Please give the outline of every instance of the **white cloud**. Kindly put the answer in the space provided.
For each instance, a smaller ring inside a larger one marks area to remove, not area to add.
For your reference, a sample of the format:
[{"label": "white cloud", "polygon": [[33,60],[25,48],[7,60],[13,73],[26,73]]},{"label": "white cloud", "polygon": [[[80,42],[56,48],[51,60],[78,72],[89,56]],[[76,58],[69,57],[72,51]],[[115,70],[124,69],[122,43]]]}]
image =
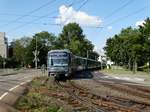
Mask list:
[{"label": "white cloud", "polygon": [[112,29],[112,26],[108,26],[107,29],[110,30]]},{"label": "white cloud", "polygon": [[94,47],[94,51],[95,51],[100,55],[104,55],[104,53],[103,49],[99,48],[95,46]]},{"label": "white cloud", "polygon": [[139,21],[137,21],[135,25],[136,27],[139,26],[143,26],[143,22],[144,23],[146,22],[143,20]]},{"label": "white cloud", "polygon": [[85,12],[81,11],[77,11],[72,8],[73,7],[68,7],[64,5],[63,5],[59,7],[59,18],[56,19],[56,23],[59,24],[61,24],[65,25],[72,22],[75,22],[81,25],[86,26],[90,26],[99,27],[101,25],[102,21],[101,19],[96,16],[91,16],[89,15]]}]

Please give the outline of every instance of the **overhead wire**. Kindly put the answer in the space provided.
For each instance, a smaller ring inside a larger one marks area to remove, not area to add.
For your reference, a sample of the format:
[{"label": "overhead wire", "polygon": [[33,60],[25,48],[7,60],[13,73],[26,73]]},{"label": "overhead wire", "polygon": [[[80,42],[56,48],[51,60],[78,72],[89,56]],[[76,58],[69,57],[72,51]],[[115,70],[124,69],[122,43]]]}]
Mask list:
[{"label": "overhead wire", "polygon": [[[107,19],[111,17],[115,14],[119,12],[132,3],[134,0],[130,0],[126,2],[124,3],[126,4],[121,5],[121,6],[114,10],[106,16],[105,15],[104,19]],[[125,0],[125,1],[126,1],[127,0]]]},{"label": "overhead wire", "polygon": [[[10,32],[24,27],[30,24],[31,24],[36,21],[48,16],[49,15],[51,14],[47,14],[42,16],[41,16],[31,21],[29,21],[29,22],[22,25],[16,27],[12,29],[10,29],[12,30],[8,32]],[[74,0],[72,3],[67,6],[70,7],[76,4],[76,2]],[[78,9],[78,10],[82,8],[86,3],[88,0],[85,0],[87,1],[83,3]],[[61,24],[48,24],[51,25],[60,25],[61,27]],[[56,10],[51,13],[54,13],[59,10]],[[79,3],[78,1],[77,3]],[[44,24],[43,23],[43,25],[44,25]],[[46,24],[45,23],[45,25],[46,25]]]},{"label": "overhead wire", "polygon": [[[18,14],[6,13],[0,13],[0,16],[18,16],[16,17],[20,16],[18,17],[22,16],[34,18],[37,18],[41,16],[35,15],[30,15],[32,14],[28,15],[30,14],[22,15],[24,14]],[[58,18],[56,17],[45,17],[48,18]]]},{"label": "overhead wire", "polygon": [[[47,26],[45,25],[50,26],[61,26],[63,24],[52,23],[48,23],[44,22],[46,23],[42,22],[33,22],[29,24],[38,25],[42,25]],[[98,26],[95,27],[95,26],[82,25],[82,27],[87,28],[102,28]],[[27,21],[17,21],[19,22],[14,22],[20,24],[21,23],[26,24],[30,23]],[[7,21],[2,21],[5,22],[9,22]]]},{"label": "overhead wire", "polygon": [[[57,25],[59,24],[50,23],[46,23],[42,22],[44,23],[40,22],[32,22],[34,23],[30,23],[33,24],[46,25],[50,24],[53,25]],[[17,21],[13,23],[18,23],[19,24],[21,23],[26,24],[30,22],[27,21]],[[2,21],[7,23],[9,21]]]},{"label": "overhead wire", "polygon": [[104,28],[108,28],[107,27],[119,22],[130,17],[135,15],[143,11],[148,8],[150,8],[150,4],[147,5],[135,11],[128,14],[117,19],[105,25],[101,28],[101,32]]},{"label": "overhead wire", "polygon": [[143,11],[148,8],[150,8],[150,4],[148,5],[147,5],[143,7],[142,8],[135,11],[126,15],[119,18],[114,21],[107,24],[106,26],[108,26],[123,20],[123,19],[127,19],[127,18],[135,15]]},{"label": "overhead wire", "polygon": [[[23,14],[9,13],[0,13],[0,16],[17,16],[28,17],[32,17],[32,18],[34,17],[37,18],[42,16],[28,14]],[[49,17],[48,15],[47,17],[44,18],[55,18],[53,19],[58,18],[60,17],[55,16]],[[68,7],[72,6],[73,3],[69,5],[67,5]],[[66,1],[67,1],[68,0],[66,0]],[[74,0],[74,1],[75,1],[76,0]],[[11,21],[10,20],[10,22],[11,22]]]},{"label": "overhead wire", "polygon": [[87,4],[89,0],[85,0],[85,3],[84,1],[78,9],[77,7],[77,11],[79,11],[83,6]]},{"label": "overhead wire", "polygon": [[[150,5],[144,7],[143,8],[138,10],[134,12],[124,16],[106,25],[105,26],[105,27],[112,24],[119,22],[119,21],[128,17],[134,15],[134,13],[140,12],[146,8],[148,8]],[[47,17],[50,15],[48,14],[49,15],[39,16],[34,16],[38,18],[34,20],[29,22],[25,22],[25,25],[31,24],[35,24],[50,25],[61,25],[59,24],[45,23],[33,23],[34,21],[39,20],[45,17]],[[124,4],[120,7],[115,10],[107,16],[105,17],[111,17],[114,13],[118,13],[115,11],[121,11],[118,9],[124,8],[132,2],[132,0],[129,0],[128,2]],[[89,0],[85,0],[85,2],[76,10],[80,10],[88,1]],[[24,25],[20,25],[22,26],[19,26],[11,30],[15,30],[19,28],[24,27]],[[67,6],[69,7],[71,6],[75,3],[73,3],[69,5]],[[50,18],[61,18],[59,17],[48,17]],[[33,16],[31,15],[22,15],[25,16]],[[66,20],[68,21],[71,17],[70,17]],[[97,27],[100,28],[104,28],[104,26],[102,27]]]},{"label": "overhead wire", "polygon": [[5,27],[19,20],[24,18],[25,17],[26,17],[31,14],[36,12],[37,11],[38,11],[43,8],[51,4],[57,0],[50,0],[50,1],[46,3],[35,9],[34,9],[26,14],[21,16],[22,17],[19,17],[14,20],[13,20],[2,26],[0,27]]},{"label": "overhead wire", "polygon": [[[115,10],[111,12],[113,13],[111,13],[104,18],[108,19],[107,18],[112,16],[113,14],[118,12],[119,10],[120,12],[120,9],[124,8],[132,2],[134,0],[129,0],[129,1],[118,8]],[[40,18],[48,17],[48,16],[50,14],[41,17],[41,16],[32,15],[28,14],[24,15],[20,15],[22,16],[13,21],[9,21],[8,23],[18,23],[16,21],[24,17],[28,16]],[[57,0],[53,0],[53,1],[47,3],[38,8],[31,11],[29,12],[32,13],[40,9],[44,6],[49,5],[47,4],[55,1]],[[109,25],[115,23],[119,20],[124,19],[124,18],[129,16],[132,14],[128,14],[130,15],[124,16],[110,23],[109,24]],[[78,9],[78,10],[88,2],[88,0],[86,0]],[[61,18],[59,17],[50,17],[48,18]],[[10,15],[8,14],[3,14],[2,12],[2,15]],[[41,23],[44,25],[45,24],[46,26],[47,23]],[[71,4],[67,7],[72,6],[72,4]],[[9,14],[12,15],[14,14]],[[29,22],[24,22],[27,23]],[[34,22],[33,24],[35,24]]]},{"label": "overhead wire", "polygon": [[[87,4],[89,0],[85,0],[85,3],[84,1],[82,5],[81,3],[81,6],[76,10],[78,11],[85,5]],[[91,26],[86,27],[89,28],[87,27],[91,28],[89,27],[94,28],[103,28],[100,26],[95,26],[97,27]],[[83,25],[83,27],[84,27],[84,26]]]},{"label": "overhead wire", "polygon": [[[111,17],[115,14],[119,12],[132,3],[134,0],[130,0],[126,2],[126,0],[125,1],[125,3],[119,7],[114,10],[103,18],[106,20]],[[101,29],[101,32],[104,27],[108,27],[108,24],[107,26],[103,26]]]},{"label": "overhead wire", "polygon": [[[78,11],[90,0],[84,0],[80,7],[76,10]],[[71,15],[67,18],[66,19],[61,25],[65,25],[67,22],[68,21],[71,19],[72,19],[72,15]],[[65,11],[66,13],[68,12],[66,11]],[[75,17],[74,19],[76,19]]]}]

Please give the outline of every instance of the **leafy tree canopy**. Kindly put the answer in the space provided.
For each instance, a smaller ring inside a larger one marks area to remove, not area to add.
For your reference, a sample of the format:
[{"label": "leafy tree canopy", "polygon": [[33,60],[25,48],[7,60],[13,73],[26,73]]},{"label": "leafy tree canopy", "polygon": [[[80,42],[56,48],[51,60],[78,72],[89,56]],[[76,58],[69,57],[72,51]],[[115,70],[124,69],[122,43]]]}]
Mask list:
[{"label": "leafy tree canopy", "polygon": [[137,69],[136,66],[143,66],[148,62],[150,62],[150,27],[150,20],[148,17],[145,21],[145,23],[141,26],[139,28],[135,29],[131,27],[126,28],[121,30],[121,32],[112,37],[108,39],[107,40],[106,45],[104,48],[105,52],[106,50],[106,55],[113,61],[117,64],[127,66],[129,69],[132,64],[133,66],[133,70],[135,70]]},{"label": "leafy tree canopy", "polygon": [[[61,34],[60,33],[59,37],[57,41],[58,46],[59,44],[60,49],[69,49],[74,54],[85,57],[87,56],[87,51],[92,54],[93,53],[94,45],[87,39],[86,38],[81,27],[76,23],[69,23],[68,25],[64,26],[64,27]],[[95,56],[98,57],[98,54]],[[92,58],[94,57],[90,57],[88,58]]]},{"label": "leafy tree canopy", "polygon": [[30,65],[33,67],[34,67],[34,63],[33,61],[35,57],[33,53],[36,49],[39,52],[37,57],[39,58],[38,65],[40,66],[47,63],[47,54],[49,50],[56,49],[69,49],[73,54],[84,57],[87,57],[87,53],[88,55],[88,57],[93,59],[98,59],[98,53],[93,51],[94,45],[87,39],[86,38],[81,27],[78,24],[74,23],[69,23],[68,25],[64,26],[62,31],[57,38],[54,34],[53,34],[46,31],[43,31],[35,34],[32,38],[26,37],[21,38],[14,41],[12,43],[9,47],[10,54],[10,58],[12,59],[16,59],[16,61],[20,63],[22,66],[26,66]]}]

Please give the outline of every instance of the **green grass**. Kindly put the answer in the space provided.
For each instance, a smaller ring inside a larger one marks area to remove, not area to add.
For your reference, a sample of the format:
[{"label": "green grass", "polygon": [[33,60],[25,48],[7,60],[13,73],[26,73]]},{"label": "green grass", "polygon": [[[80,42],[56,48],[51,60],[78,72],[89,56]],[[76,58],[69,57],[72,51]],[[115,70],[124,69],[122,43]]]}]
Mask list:
[{"label": "green grass", "polygon": [[28,93],[24,96],[22,96],[18,102],[17,101],[16,108],[17,110],[25,112],[64,112],[60,105],[59,106],[56,102],[55,104],[55,100],[54,98],[49,96],[36,91],[34,91],[34,89],[38,89],[38,88],[42,87],[46,88],[46,84],[44,85],[43,86],[43,81],[47,78],[45,77],[41,77],[39,78],[35,78],[31,83],[31,87],[33,88],[30,88]]},{"label": "green grass", "polygon": [[135,73],[132,72],[134,71],[130,71],[125,69],[105,69],[101,71],[103,72],[103,73],[115,75],[149,75],[150,77],[150,73],[138,71]]},{"label": "green grass", "polygon": [[27,112],[63,112],[62,108],[61,108],[58,106],[53,104],[53,105],[51,104],[52,98],[45,96],[42,95],[38,93],[29,93],[28,92],[27,97],[22,97],[18,103],[16,107],[18,110],[27,110]]}]

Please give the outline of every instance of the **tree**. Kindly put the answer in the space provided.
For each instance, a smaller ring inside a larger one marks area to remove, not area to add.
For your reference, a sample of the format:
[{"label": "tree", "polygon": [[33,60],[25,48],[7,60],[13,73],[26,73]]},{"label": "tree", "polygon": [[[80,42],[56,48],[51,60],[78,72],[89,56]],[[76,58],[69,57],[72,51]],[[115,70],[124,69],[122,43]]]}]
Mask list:
[{"label": "tree", "polygon": [[132,68],[134,71],[135,73],[137,69],[137,66],[141,64],[142,63],[143,51],[143,43],[144,41],[141,35],[141,34],[138,29],[134,29],[130,27],[129,27],[125,29],[124,29],[119,33],[121,34],[116,35],[113,37],[108,39],[106,43],[106,47],[103,49],[106,51],[106,55],[113,61],[117,63],[119,65],[127,66],[130,70],[131,69],[131,65],[133,65]]},{"label": "tree", "polygon": [[22,66],[26,65],[26,55],[27,51],[26,47],[30,44],[31,38],[27,37],[23,37],[23,38],[15,40],[14,43],[13,47],[14,46],[13,50],[13,54],[17,61],[21,63],[21,67]]},{"label": "tree", "polygon": [[[141,36],[144,38],[144,42],[145,41],[143,46],[145,55],[144,57],[146,58],[146,62],[149,62],[150,63],[150,19],[148,18],[144,21],[146,22],[142,24],[144,25],[140,26],[139,31],[141,32]],[[150,64],[149,66],[150,69]]]},{"label": "tree", "polygon": [[15,41],[16,40],[12,41],[8,47],[8,57],[6,61],[6,67],[9,68],[15,68],[19,67],[21,62],[17,61],[16,56],[14,55]]},{"label": "tree", "polygon": [[134,29],[130,27],[126,28],[128,29],[124,29],[121,31],[120,38],[123,38],[124,39],[122,45],[123,45],[123,49],[124,51],[122,52],[125,52],[123,56],[126,56],[126,60],[127,60],[129,69],[131,69],[131,63],[133,67],[132,67],[134,72],[138,71],[137,70],[137,66],[141,64],[142,61],[141,60],[143,54],[143,50],[142,45],[143,47],[143,41],[144,41],[138,29]]},{"label": "tree", "polygon": [[[63,49],[68,49],[74,54],[79,56],[86,57],[87,55],[87,51],[90,51],[90,53],[93,52],[94,46],[88,39],[86,39],[82,29],[77,23],[71,23],[67,24],[67,25],[63,27],[62,33],[61,33],[56,41],[56,48]],[[95,57],[90,55],[92,57],[88,57],[91,58],[95,59]],[[96,53],[95,52],[96,58],[98,54]]]},{"label": "tree", "polygon": [[12,41],[8,47],[8,58],[10,58],[14,56],[13,49],[15,45],[15,42]]},{"label": "tree", "polygon": [[49,50],[54,49],[54,45],[56,37],[52,34],[45,31],[42,31],[42,32],[35,34],[32,39],[30,43],[27,47],[28,51],[27,49],[27,58],[26,60],[27,64],[34,66],[34,61],[33,63],[34,57],[33,53],[36,49],[36,44],[37,46],[37,51],[39,51],[39,55],[37,56],[39,59],[38,65],[41,66],[42,64],[46,64],[47,62],[47,54]]},{"label": "tree", "polygon": [[82,39],[86,36],[83,35],[83,31],[80,26],[76,23],[69,23],[68,25],[64,26],[61,34],[60,35],[60,39],[63,44],[65,48],[69,48],[71,41],[72,40],[81,40],[79,41],[84,40]]},{"label": "tree", "polygon": [[123,49],[124,51],[123,47],[122,42],[123,44],[123,40],[122,37],[121,39],[119,35],[115,35],[113,38],[109,38],[106,43],[106,45],[104,49],[106,51],[106,55],[113,61],[118,65],[121,65],[125,62],[123,58],[124,58],[123,54],[124,56],[124,52]]}]

